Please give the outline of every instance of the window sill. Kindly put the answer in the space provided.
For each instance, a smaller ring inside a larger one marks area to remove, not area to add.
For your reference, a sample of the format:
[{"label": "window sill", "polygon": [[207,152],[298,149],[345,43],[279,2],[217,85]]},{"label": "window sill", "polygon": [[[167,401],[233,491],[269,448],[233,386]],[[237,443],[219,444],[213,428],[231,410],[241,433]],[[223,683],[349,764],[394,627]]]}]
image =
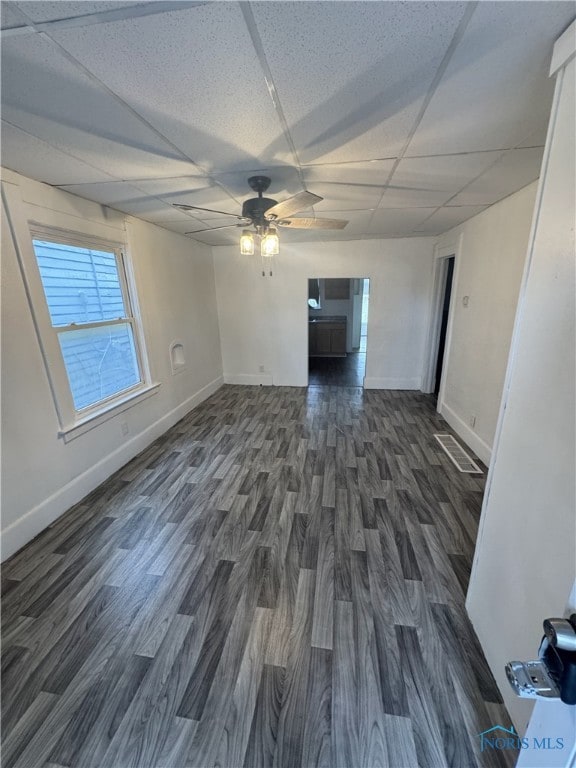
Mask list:
[{"label": "window sill", "polygon": [[160,383],[154,383],[127,395],[123,398],[98,410],[92,412],[88,415],[81,417],[72,424],[62,429],[58,432],[58,436],[62,438],[66,444],[108,420],[129,409],[141,402],[156,394],[160,387]]}]

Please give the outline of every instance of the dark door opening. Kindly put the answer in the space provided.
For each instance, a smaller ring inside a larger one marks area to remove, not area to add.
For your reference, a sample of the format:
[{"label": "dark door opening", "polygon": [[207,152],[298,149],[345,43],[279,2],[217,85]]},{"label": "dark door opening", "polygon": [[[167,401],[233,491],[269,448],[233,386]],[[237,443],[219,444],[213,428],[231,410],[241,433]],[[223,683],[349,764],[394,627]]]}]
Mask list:
[{"label": "dark door opening", "polygon": [[369,278],[315,278],[309,280],[308,295],[308,386],[343,386],[362,387],[365,375],[367,327],[369,295]]},{"label": "dark door opening", "polygon": [[451,257],[447,259],[447,264],[441,322],[438,351],[436,367],[434,395],[437,397],[439,392],[441,380],[445,348],[447,328],[448,324],[451,295],[454,267],[455,257]]}]

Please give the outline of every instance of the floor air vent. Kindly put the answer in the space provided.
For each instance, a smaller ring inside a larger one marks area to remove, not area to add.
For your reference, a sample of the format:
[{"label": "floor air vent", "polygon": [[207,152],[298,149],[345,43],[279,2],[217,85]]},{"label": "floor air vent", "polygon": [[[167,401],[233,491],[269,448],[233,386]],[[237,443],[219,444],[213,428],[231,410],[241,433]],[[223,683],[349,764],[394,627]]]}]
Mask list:
[{"label": "floor air vent", "polygon": [[446,434],[435,434],[434,437],[460,472],[467,473],[478,473],[482,474],[482,470],[462,448],[452,435]]}]

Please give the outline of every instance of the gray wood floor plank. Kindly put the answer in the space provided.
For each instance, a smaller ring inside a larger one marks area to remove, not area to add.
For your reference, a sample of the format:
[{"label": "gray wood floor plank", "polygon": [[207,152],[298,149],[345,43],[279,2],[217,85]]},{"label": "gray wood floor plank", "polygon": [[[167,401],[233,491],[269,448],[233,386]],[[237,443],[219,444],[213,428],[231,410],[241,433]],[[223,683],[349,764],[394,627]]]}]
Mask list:
[{"label": "gray wood floor plank", "polygon": [[255,617],[252,625],[235,685],[230,708],[215,764],[225,766],[243,766],[250,736],[251,726],[254,715],[264,662],[265,651],[271,626],[272,611],[259,607],[255,610]]},{"label": "gray wood floor plank", "polygon": [[352,552],[352,583],[355,649],[356,653],[356,677],[358,717],[359,766],[388,767],[388,762],[383,721],[382,692],[380,688],[380,673],[368,574],[367,558],[365,552]]},{"label": "gray wood floor plank", "polygon": [[285,676],[286,670],[282,667],[277,667],[265,664],[263,670],[254,713],[252,720],[249,738],[244,761],[244,768],[272,768],[277,739],[279,715],[282,704]]},{"label": "gray wood floor plank", "polygon": [[313,647],[333,650],[334,597],[334,511],[329,508],[323,508],[320,513],[319,543],[312,635],[311,643]]},{"label": "gray wood floor plank", "polygon": [[335,761],[332,755],[332,651],[320,648],[312,648],[311,652],[308,685],[306,700],[306,718],[304,728],[301,765],[311,768],[331,768]]},{"label": "gray wood floor plank", "polygon": [[339,766],[343,768],[359,768],[359,743],[358,716],[356,704],[357,680],[357,657],[354,639],[354,619],[352,602],[335,601],[332,695],[332,754],[337,757]]},{"label": "gray wood floor plank", "polygon": [[290,634],[290,651],[287,662],[285,683],[279,720],[276,746],[273,762],[274,768],[286,768],[301,764],[306,711],[302,704],[305,700],[308,680],[311,654],[311,640],[316,574],[313,570],[300,569],[293,622]]}]

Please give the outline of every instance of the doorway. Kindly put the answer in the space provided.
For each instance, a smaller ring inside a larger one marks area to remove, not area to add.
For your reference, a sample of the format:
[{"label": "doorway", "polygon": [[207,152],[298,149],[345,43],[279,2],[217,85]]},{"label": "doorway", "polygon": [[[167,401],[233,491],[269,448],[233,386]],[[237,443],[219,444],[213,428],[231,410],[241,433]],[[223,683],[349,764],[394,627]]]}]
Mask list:
[{"label": "doorway", "polygon": [[311,278],[308,282],[308,386],[331,386],[363,387],[366,365],[369,294],[369,278]]},{"label": "doorway", "polygon": [[455,257],[451,256],[447,260],[443,293],[441,318],[438,350],[436,362],[435,378],[434,395],[438,398],[440,387],[443,367],[450,306],[454,269]]}]

